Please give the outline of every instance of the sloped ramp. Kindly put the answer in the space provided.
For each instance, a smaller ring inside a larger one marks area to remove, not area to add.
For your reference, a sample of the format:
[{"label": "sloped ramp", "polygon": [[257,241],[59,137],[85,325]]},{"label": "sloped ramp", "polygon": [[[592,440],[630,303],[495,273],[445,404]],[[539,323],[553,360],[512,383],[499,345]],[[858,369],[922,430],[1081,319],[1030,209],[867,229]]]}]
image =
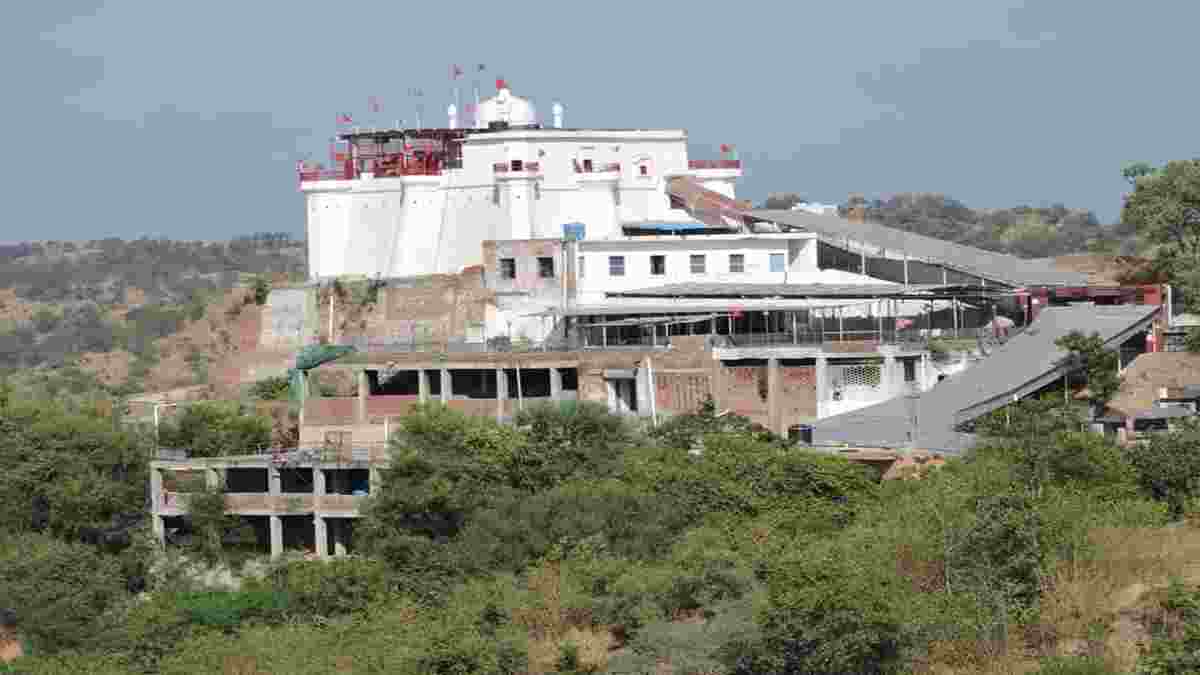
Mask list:
[{"label": "sloped ramp", "polygon": [[1074,330],[1089,335],[1097,331],[1108,346],[1114,347],[1151,325],[1160,310],[1158,306],[1134,305],[1108,306],[1077,305],[1047,308],[1024,330],[977,364],[916,397],[899,396],[883,403],[818,421],[813,426],[813,443],[821,445],[842,443],[874,447],[911,447],[959,454],[974,444],[974,435],[955,432],[955,426],[988,413],[1013,400],[1033,393],[1062,377],[1065,370],[1057,363],[1067,354],[1053,343]]},{"label": "sloped ramp", "polygon": [[733,199],[723,194],[706,188],[698,181],[690,177],[676,177],[670,179],[666,187],[668,194],[676,201],[691,215],[709,227],[738,230],[746,223],[749,216],[750,204]]}]

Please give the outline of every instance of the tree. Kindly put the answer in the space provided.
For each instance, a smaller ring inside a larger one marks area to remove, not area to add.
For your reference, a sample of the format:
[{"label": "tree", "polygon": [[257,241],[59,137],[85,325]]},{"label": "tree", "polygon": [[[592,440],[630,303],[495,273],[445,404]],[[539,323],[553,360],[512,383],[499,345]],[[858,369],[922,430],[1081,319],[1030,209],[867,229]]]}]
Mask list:
[{"label": "tree", "polygon": [[1150,496],[1167,504],[1173,515],[1179,516],[1184,513],[1190,500],[1200,494],[1200,455],[1195,450],[1200,440],[1200,426],[1184,421],[1179,429],[1165,434],[1156,434],[1145,444],[1128,453],[1127,458],[1136,471],[1139,484]]},{"label": "tree", "polygon": [[15,604],[23,631],[38,651],[53,651],[82,646],[93,638],[103,628],[98,620],[113,604],[125,595],[117,558],[102,555],[93,547],[59,541],[45,535],[27,533],[8,537],[0,536],[0,598],[10,599]]},{"label": "tree", "polygon": [[763,209],[784,210],[788,210],[799,204],[808,203],[798,193],[770,193],[762,206]]},{"label": "tree", "polygon": [[1121,219],[1127,224],[1133,225],[1146,240],[1158,246],[1156,262],[1170,274],[1173,283],[1181,288],[1188,311],[1200,311],[1200,159],[1171,161],[1158,170],[1141,163],[1125,169],[1125,176],[1134,186],[1134,192],[1126,196]]},{"label": "tree", "polygon": [[254,303],[259,306],[266,304],[268,298],[271,290],[271,285],[267,278],[263,276],[257,276],[254,281],[253,290]]},{"label": "tree", "polygon": [[199,402],[184,407],[177,419],[162,425],[159,432],[160,446],[186,448],[196,457],[210,457],[237,454],[253,454],[270,446],[272,424],[270,419],[250,412],[235,402]]},{"label": "tree", "polygon": [[1060,363],[1076,369],[1083,369],[1087,372],[1089,400],[1095,415],[1102,414],[1105,407],[1120,388],[1121,382],[1117,372],[1118,354],[1106,347],[1102,338],[1095,332],[1090,336],[1085,336],[1079,331],[1072,332],[1056,340],[1055,345],[1069,352]]}]

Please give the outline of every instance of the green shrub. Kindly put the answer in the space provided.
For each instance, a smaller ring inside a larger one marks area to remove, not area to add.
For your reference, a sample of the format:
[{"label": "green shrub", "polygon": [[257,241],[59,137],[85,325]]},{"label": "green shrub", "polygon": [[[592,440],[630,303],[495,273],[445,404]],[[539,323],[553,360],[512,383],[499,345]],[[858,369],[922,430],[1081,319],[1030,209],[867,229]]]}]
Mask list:
[{"label": "green shrub", "polygon": [[281,618],[288,607],[288,598],[285,594],[275,591],[242,591],[238,592],[216,591],[184,593],[176,596],[176,604],[192,624],[231,631],[243,623],[253,619],[275,620]]},{"label": "green shrub", "polygon": [[1102,658],[1094,657],[1056,657],[1044,661],[1035,675],[1120,675],[1118,671],[1111,668]]},{"label": "green shrub", "polygon": [[247,582],[247,588],[262,591],[270,590],[289,599],[288,609],[291,614],[303,617],[331,617],[363,610],[393,595],[391,577],[385,564],[378,560],[356,557],[348,557],[321,561],[298,561],[279,566],[266,579]]},{"label": "green shrub", "polygon": [[51,652],[83,646],[94,638],[103,627],[100,617],[125,596],[123,576],[117,558],[100,554],[94,547],[59,541],[43,535],[33,533],[0,538],[0,605],[15,608],[22,631],[38,652]]}]

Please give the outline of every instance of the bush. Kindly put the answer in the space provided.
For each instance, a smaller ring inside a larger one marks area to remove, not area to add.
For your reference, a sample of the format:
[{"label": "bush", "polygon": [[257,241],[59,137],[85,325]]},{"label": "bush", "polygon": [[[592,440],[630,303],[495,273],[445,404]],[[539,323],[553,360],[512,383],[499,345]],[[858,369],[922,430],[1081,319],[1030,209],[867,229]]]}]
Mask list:
[{"label": "bush", "polygon": [[218,628],[230,633],[244,622],[254,619],[275,620],[281,618],[288,607],[288,599],[285,594],[271,591],[243,591],[237,592],[209,591],[201,592],[182,593],[176,596],[176,604],[192,624]]},{"label": "bush", "polygon": [[217,456],[254,453],[269,446],[271,438],[271,422],[269,418],[250,413],[235,402],[198,402],[184,407],[175,421],[161,425],[160,432],[161,445],[168,447],[188,448],[194,457],[213,457]]},{"label": "bush", "polygon": [[247,588],[264,592],[268,590],[288,598],[288,612],[296,616],[309,618],[318,617],[332,617],[364,610],[392,596],[392,581],[386,566],[380,561],[367,558],[347,557],[323,561],[305,561],[293,562],[277,567],[266,579],[247,581]]},{"label": "bush", "polygon": [[0,605],[16,608],[22,632],[38,652],[51,652],[83,646],[92,640],[103,627],[100,617],[125,596],[123,576],[117,559],[98,553],[94,547],[60,541],[33,533],[0,538]]},{"label": "bush", "polygon": [[258,306],[266,305],[271,289],[271,284],[264,276],[259,276],[255,278],[253,286],[253,302]]},{"label": "bush", "polygon": [[250,395],[259,400],[288,400],[290,389],[289,379],[285,376],[280,376],[270,377],[253,383],[250,388]]}]

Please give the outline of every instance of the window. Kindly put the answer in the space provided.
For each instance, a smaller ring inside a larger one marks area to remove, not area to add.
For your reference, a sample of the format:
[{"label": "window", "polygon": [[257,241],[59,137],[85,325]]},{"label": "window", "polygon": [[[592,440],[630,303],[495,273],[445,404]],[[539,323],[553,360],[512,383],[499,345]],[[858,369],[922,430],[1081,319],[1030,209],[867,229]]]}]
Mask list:
[{"label": "window", "polygon": [[694,254],[690,256],[690,268],[692,274],[705,274],[705,256],[702,254]]},{"label": "window", "polygon": [[586,173],[591,173],[593,170],[593,161],[590,159],[583,159],[583,171]]},{"label": "window", "polygon": [[652,255],[650,258],[650,273],[654,276],[660,276],[665,274],[665,255]]},{"label": "window", "polygon": [[516,266],[514,258],[500,258],[500,278],[505,279],[515,279],[516,273]]},{"label": "window", "polygon": [[645,164],[643,164],[639,166],[639,174],[642,176],[647,176],[648,174],[648,166]]},{"label": "window", "polygon": [[625,261],[624,256],[609,256],[609,272],[610,276],[624,276],[625,272]]},{"label": "window", "polygon": [[554,259],[551,257],[539,257],[538,262],[539,276],[542,278],[554,278],[555,274],[554,263]]},{"label": "window", "polygon": [[916,361],[913,359],[903,359],[904,369],[904,382],[912,382],[916,381]]},{"label": "window", "polygon": [[744,273],[744,254],[730,254],[729,259],[729,273]]},{"label": "window", "polygon": [[510,164],[511,170],[515,172],[523,170],[523,160],[511,160]]},{"label": "window", "polygon": [[769,259],[769,268],[771,273],[781,273],[785,271],[785,257],[783,253],[771,253]]},{"label": "window", "polygon": [[584,260],[584,256],[578,256],[577,265],[577,274],[579,278],[583,278],[585,269]]}]

